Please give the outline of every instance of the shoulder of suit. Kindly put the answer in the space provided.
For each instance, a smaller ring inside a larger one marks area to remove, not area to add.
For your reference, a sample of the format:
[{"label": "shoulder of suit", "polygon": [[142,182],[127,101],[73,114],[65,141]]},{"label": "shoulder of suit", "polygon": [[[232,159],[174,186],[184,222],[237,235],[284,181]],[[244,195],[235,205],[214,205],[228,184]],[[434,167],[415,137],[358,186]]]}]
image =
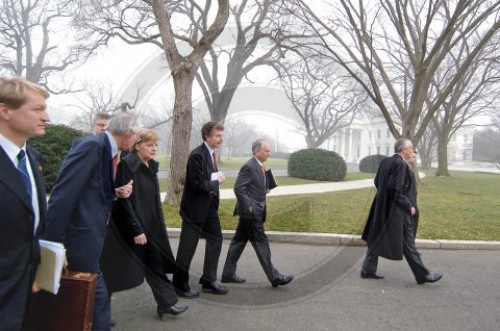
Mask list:
[{"label": "shoulder of suit", "polygon": [[37,150],[33,148],[27,146],[26,148],[29,154],[30,152],[35,158],[40,159],[42,156],[42,154]]}]

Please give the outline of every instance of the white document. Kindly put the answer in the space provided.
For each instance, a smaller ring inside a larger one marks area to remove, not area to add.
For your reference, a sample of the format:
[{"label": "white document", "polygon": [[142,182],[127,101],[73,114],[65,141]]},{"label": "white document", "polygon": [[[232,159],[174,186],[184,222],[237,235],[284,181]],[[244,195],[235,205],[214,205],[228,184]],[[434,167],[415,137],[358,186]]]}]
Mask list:
[{"label": "white document", "polygon": [[219,172],[215,172],[211,174],[211,181],[218,180],[223,174],[223,172],[221,171],[217,171]]},{"label": "white document", "polygon": [[61,275],[64,265],[66,251],[63,244],[44,240],[39,240],[41,253],[41,263],[38,268],[35,279],[39,287],[42,289],[52,293],[57,294],[60,284]]}]

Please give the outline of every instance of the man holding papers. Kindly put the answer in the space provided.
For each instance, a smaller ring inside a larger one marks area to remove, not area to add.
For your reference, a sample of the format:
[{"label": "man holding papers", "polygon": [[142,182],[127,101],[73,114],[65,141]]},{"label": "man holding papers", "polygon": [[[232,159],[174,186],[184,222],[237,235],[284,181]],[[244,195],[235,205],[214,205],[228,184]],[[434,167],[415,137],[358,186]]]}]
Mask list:
[{"label": "man holding papers", "polygon": [[182,218],[182,226],[176,260],[177,267],[173,279],[173,284],[178,294],[187,298],[194,298],[199,296],[199,292],[191,289],[189,282],[189,268],[198,243],[201,236],[206,239],[205,256],[203,274],[199,281],[204,290],[217,294],[226,294],[229,289],[217,282],[217,267],[222,247],[222,233],[218,214],[219,200],[219,187],[225,180],[225,176],[219,172],[215,150],[223,143],[223,125],[216,122],[208,122],[203,125],[201,131],[204,142],[192,151],[188,159],[186,173],[185,185],[180,207],[180,214]]},{"label": "man holding papers", "polygon": [[22,325],[29,293],[38,290],[33,281],[40,258],[38,239],[42,234],[45,222],[46,206],[45,190],[42,181],[42,169],[39,153],[25,146],[27,139],[45,134],[45,128],[49,119],[46,102],[49,95],[45,89],[20,77],[0,77],[0,233],[0,330],[4,331],[19,330]]}]

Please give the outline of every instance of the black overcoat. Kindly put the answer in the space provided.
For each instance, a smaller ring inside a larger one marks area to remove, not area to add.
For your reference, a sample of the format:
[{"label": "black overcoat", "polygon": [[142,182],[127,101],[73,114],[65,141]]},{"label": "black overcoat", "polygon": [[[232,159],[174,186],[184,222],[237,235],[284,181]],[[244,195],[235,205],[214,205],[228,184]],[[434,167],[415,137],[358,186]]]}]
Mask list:
[{"label": "black overcoat", "polygon": [[140,251],[145,247],[134,244],[134,237],[143,233],[146,235],[147,239],[160,253],[163,258],[163,265],[165,273],[173,273],[175,269],[175,261],[170,244],[163,214],[157,175],[158,169],[158,161],[150,160],[147,166],[143,164],[135,153],[129,153],[118,165],[117,174],[115,183],[117,188],[134,179],[133,192],[129,199],[117,199],[113,209],[112,225],[111,229],[116,228],[121,237],[116,239],[126,245],[119,245],[122,250],[119,255],[128,258],[126,262],[122,259],[108,259],[114,265],[103,266],[104,277],[109,291],[119,291],[138,286],[144,280],[144,270],[142,262],[137,256],[143,256]]},{"label": "black overcoat", "polygon": [[370,212],[362,237],[363,240],[367,241],[369,252],[375,255],[394,260],[402,260],[403,256],[403,224],[406,217],[411,217],[411,207],[416,207],[412,202],[410,192],[415,191],[415,179],[412,171],[409,166],[400,155],[396,154],[383,160],[380,165],[375,180],[375,185],[377,189],[377,193],[373,201]]}]

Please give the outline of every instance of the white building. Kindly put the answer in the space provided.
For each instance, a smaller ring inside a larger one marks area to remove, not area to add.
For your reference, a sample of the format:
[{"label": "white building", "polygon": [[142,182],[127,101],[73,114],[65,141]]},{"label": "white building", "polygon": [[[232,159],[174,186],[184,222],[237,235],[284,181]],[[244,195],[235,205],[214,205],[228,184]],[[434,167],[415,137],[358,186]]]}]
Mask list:
[{"label": "white building", "polygon": [[[383,117],[376,117],[375,118],[363,120],[355,120],[349,128],[344,129],[330,137],[320,148],[337,152],[347,162],[359,163],[360,160],[369,155],[380,154],[389,156],[394,153],[393,147],[395,141]],[[451,163],[472,161],[472,152],[474,127],[461,128],[452,138],[448,146],[448,161]]]}]

